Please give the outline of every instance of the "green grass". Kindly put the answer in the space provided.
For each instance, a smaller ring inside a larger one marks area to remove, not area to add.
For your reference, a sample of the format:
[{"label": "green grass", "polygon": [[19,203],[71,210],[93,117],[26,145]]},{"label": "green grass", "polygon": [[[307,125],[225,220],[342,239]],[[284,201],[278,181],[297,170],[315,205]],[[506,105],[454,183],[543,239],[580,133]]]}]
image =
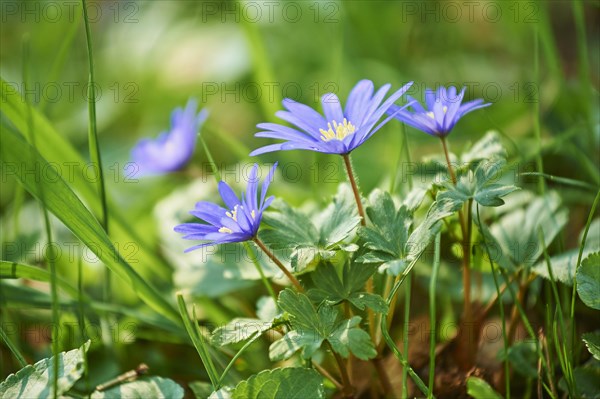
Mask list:
[{"label": "green grass", "polygon": [[[503,177],[533,195],[558,192],[570,218],[566,225],[552,241],[541,232],[535,243],[544,248],[537,262],[546,268],[549,280],[538,276],[525,264],[514,270],[504,268],[484,234],[514,203],[509,199],[505,208],[477,210],[472,241],[483,240],[471,257],[473,275],[497,298],[488,315],[501,321],[504,353],[517,343],[507,338],[512,307],[528,338],[536,342],[535,354],[542,377],[536,381],[519,373],[513,359],[493,360],[505,377],[500,388],[506,398],[543,393],[548,396],[578,395],[581,369],[593,365],[580,334],[595,330],[597,311],[586,307],[577,296],[577,280],[569,287],[555,271],[558,254],[574,251],[574,271],[580,267],[588,251],[599,246],[593,223],[598,217],[600,173],[598,91],[599,75],[597,1],[549,2],[491,2],[503,11],[496,22],[476,4],[472,21],[464,10],[457,22],[450,19],[448,2],[296,2],[302,13],[294,22],[291,6],[275,5],[273,19],[254,22],[243,16],[253,2],[123,2],[103,6],[82,0],[71,18],[65,9],[58,20],[51,20],[47,3],[19,1],[4,5],[0,47],[2,188],[0,195],[2,241],[0,295],[2,306],[2,379],[20,367],[92,339],[84,384],[76,385],[78,394],[146,361],[153,373],[185,383],[208,380],[213,390],[237,382],[265,369],[277,367],[267,356],[273,336],[252,340],[234,348],[212,348],[201,333],[235,317],[256,318],[255,302],[266,294],[276,299],[280,287],[251,246],[237,247],[240,259],[225,261],[205,273],[205,260],[181,255],[184,245],[171,230],[199,200],[219,200],[212,181],[225,180],[242,188],[241,169],[246,163],[279,161],[278,174],[269,192],[309,213],[327,206],[345,176],[343,163],[333,156],[288,150],[251,159],[248,152],[270,141],[253,137],[258,122],[275,122],[285,96],[318,108],[321,95],[334,89],[343,101],[357,80],[369,77],[378,86],[390,82],[394,89],[413,79],[418,100],[426,87],[452,83],[468,85],[467,99],[483,98],[494,105],[462,119],[448,140],[452,151],[458,155],[490,130],[499,131],[509,159]],[[435,395],[435,367],[442,359],[432,356],[451,339],[436,332],[436,325],[460,319],[462,285],[449,243],[462,236],[450,217],[432,248],[434,255],[410,264],[401,276],[375,279],[375,292],[382,295],[392,309],[388,316],[375,317],[374,337],[382,356],[400,363],[398,396]],[[391,191],[399,204],[414,187],[428,185],[434,174],[424,159],[432,155],[444,160],[435,139],[393,120],[351,155],[364,198],[375,188]],[[170,176],[129,181],[124,170],[135,141],[143,137],[155,137],[168,127],[170,110],[185,103],[192,96],[211,111],[188,169]],[[410,334],[409,325],[423,317],[429,318],[432,334],[424,344]],[[423,370],[411,367],[414,346],[431,357]],[[319,364],[338,378],[336,364],[313,357],[312,362],[296,360],[296,365]],[[78,321],[77,334],[68,338],[57,328],[73,318]],[[433,187],[416,217],[422,220],[439,187]],[[525,276],[525,301],[517,302],[519,276]],[[474,300],[488,305],[491,296],[473,290]],[[49,325],[52,336],[35,341],[35,333]],[[103,325],[101,340],[85,327]],[[91,179],[84,172],[95,165],[99,178]],[[40,4],[37,16],[20,10]],[[310,274],[297,277],[310,288]],[[408,379],[416,383],[417,391],[408,392]],[[356,312],[367,326],[368,312]],[[193,290],[202,284],[215,292]],[[174,292],[192,292],[185,300]],[[262,95],[253,97],[251,89],[258,87]],[[440,12],[423,13],[425,5]],[[135,325],[130,335],[122,326]],[[239,10],[223,14],[223,7]],[[538,331],[535,321],[545,320]]]}]

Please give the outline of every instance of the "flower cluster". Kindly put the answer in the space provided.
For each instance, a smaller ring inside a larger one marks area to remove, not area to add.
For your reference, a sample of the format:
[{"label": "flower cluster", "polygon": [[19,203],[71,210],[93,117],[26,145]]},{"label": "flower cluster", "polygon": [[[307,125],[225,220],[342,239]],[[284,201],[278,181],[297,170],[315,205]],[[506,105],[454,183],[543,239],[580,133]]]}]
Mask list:
[{"label": "flower cluster", "polygon": [[[406,105],[395,104],[411,86],[411,81],[385,98],[391,87],[389,83],[376,90],[371,80],[361,80],[352,88],[344,108],[337,96],[331,93],[324,95],[321,100],[323,115],[306,105],[287,98],[283,102],[284,110],[275,113],[278,117],[294,127],[273,123],[261,123],[256,126],[262,130],[255,137],[285,140],[279,143],[263,146],[251,152],[251,156],[277,151],[299,149],[346,156],[361,145],[389,121],[394,118],[428,134],[442,138],[448,135],[461,117],[474,110],[491,105],[479,99],[462,104],[465,88],[458,93],[456,87],[441,87],[436,91],[427,88],[425,95],[425,107],[408,95]],[[211,202],[198,202],[191,214],[206,223],[186,223],[175,227],[175,231],[184,234],[183,239],[204,241],[204,243],[191,247],[189,251],[209,245],[252,240],[256,237],[264,210],[270,205],[273,197],[266,198],[266,192],[273,178],[276,165],[271,169],[262,186],[260,200],[258,200],[258,165],[254,164],[251,172],[245,193],[239,198],[225,182],[219,182],[219,192],[228,210]],[[142,174],[158,174],[179,170],[188,163],[193,153],[198,132],[207,115],[206,109],[196,114],[196,101],[190,100],[184,109],[177,109],[173,112],[170,132],[162,133],[156,140],[144,139],[138,143],[132,152],[133,161],[137,163]]]}]

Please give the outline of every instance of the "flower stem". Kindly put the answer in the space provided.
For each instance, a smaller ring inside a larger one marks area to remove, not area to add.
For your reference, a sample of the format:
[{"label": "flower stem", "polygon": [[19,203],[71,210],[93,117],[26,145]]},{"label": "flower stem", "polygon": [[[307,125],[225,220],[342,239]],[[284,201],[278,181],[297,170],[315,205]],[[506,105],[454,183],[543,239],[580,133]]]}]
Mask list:
[{"label": "flower stem", "polygon": [[248,243],[249,242],[243,242],[244,246],[247,252],[260,275],[262,281],[268,292],[277,305],[277,297],[269,281],[266,277],[262,268],[254,251]]},{"label": "flower stem", "polygon": [[[478,339],[474,336],[475,330],[471,299],[471,274],[470,265],[471,245],[470,245],[472,225],[472,198],[467,201],[467,219],[465,223],[463,210],[459,210],[458,214],[463,240],[462,244],[463,250],[463,290],[464,294],[463,313],[464,334],[460,339],[457,352],[461,364],[463,369],[467,370],[471,368],[474,362]],[[448,148],[445,137],[440,137],[450,176],[453,184],[457,185],[457,178],[454,169],[450,160]]]},{"label": "flower stem", "polygon": [[457,182],[457,180],[449,155],[449,153],[445,137],[441,136],[440,138],[443,148],[448,168],[449,173],[452,181],[455,186]]},{"label": "flower stem", "polygon": [[359,189],[354,175],[352,166],[349,154],[345,154],[341,156],[343,157],[350,184],[352,188],[357,206],[358,212],[361,219],[361,225],[366,227],[366,221],[365,214],[361,200],[360,195]]},{"label": "flower stem", "polygon": [[271,259],[286,276],[293,284],[299,292],[303,292],[303,288],[299,282],[291,273],[281,262],[267,247],[257,236],[253,240],[264,253]]},{"label": "flower stem", "polygon": [[472,321],[471,302],[471,283],[470,262],[471,256],[470,243],[472,231],[472,204],[473,200],[469,198],[467,205],[467,211],[466,234],[465,233],[463,242],[464,252],[463,256],[464,260],[463,282],[464,288],[464,300],[465,298],[464,311],[465,317],[468,321]]},{"label": "flower stem", "polygon": [[343,397],[348,398],[352,398],[354,391],[354,389],[350,383],[349,376],[345,365],[342,358],[338,353],[334,351],[332,345],[327,341],[325,341],[329,347],[336,361],[339,368],[343,386],[342,391]]},{"label": "flower stem", "polygon": [[339,382],[325,369],[320,365],[313,360],[312,363],[313,367],[320,373],[334,384],[339,391],[343,390],[343,385]]}]

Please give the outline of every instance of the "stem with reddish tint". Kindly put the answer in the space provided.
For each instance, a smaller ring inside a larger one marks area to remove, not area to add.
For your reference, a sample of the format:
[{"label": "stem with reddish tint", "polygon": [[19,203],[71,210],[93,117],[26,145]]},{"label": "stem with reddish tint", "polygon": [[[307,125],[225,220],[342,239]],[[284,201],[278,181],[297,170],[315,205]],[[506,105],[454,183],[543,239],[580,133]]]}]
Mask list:
[{"label": "stem with reddish tint", "polygon": [[299,282],[291,273],[281,262],[267,247],[257,236],[253,240],[264,253],[271,259],[286,276],[293,284],[299,292],[303,292],[303,288]]},{"label": "stem with reddish tint", "polygon": [[[362,226],[366,226],[366,219],[357,182],[355,178],[349,154],[344,154],[342,156],[355,199]],[[376,331],[375,316],[372,309],[368,307],[367,312],[369,324],[369,330],[372,341],[376,344]],[[378,365],[376,360],[373,361],[376,370],[382,382],[384,389],[388,389],[391,385],[389,382],[387,375],[383,369]],[[369,278],[365,285],[365,290],[371,294],[374,292],[373,279]]]},{"label": "stem with reddish tint", "polygon": [[353,170],[349,154],[344,154],[346,155],[342,155],[345,165],[347,173],[354,195],[359,215],[361,218],[361,225],[366,227],[366,221],[365,214],[360,196],[360,194],[356,180],[354,176]]},{"label": "stem with reddish tint", "polygon": [[[470,262],[471,256],[470,245],[472,225],[472,198],[467,203],[467,219],[465,224],[464,214],[462,208],[458,213],[463,240],[462,244],[463,250],[463,289],[464,293],[463,316],[463,322],[465,331],[462,338],[460,339],[458,352],[460,357],[464,364],[462,364],[464,369],[468,369],[472,367],[475,359],[475,354],[477,347],[477,339],[474,335],[475,330],[471,299],[471,277]],[[457,185],[457,178],[449,156],[449,152],[445,137],[440,137],[450,176],[453,184]]]},{"label": "stem with reddish tint", "polygon": [[343,397],[348,398],[353,397],[354,389],[351,384],[347,370],[342,358],[338,353],[334,351],[332,345],[327,341],[325,341],[329,347],[337,363],[340,373],[342,381],[342,393]]}]

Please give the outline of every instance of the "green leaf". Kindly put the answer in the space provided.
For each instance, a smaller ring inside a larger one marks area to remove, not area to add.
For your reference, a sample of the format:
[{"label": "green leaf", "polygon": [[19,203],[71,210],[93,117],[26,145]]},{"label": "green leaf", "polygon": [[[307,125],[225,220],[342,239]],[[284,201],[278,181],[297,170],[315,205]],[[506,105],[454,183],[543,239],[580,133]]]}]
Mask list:
[{"label": "green leaf", "polygon": [[374,227],[368,227],[361,229],[360,235],[366,242],[366,247],[374,251],[379,251],[387,253],[399,259],[403,257],[406,243],[409,235],[409,231],[413,221],[411,213],[405,205],[397,209],[389,193],[378,190],[374,190],[369,197],[369,205],[366,209],[367,214]]},{"label": "green leaf", "polygon": [[372,309],[378,313],[387,314],[388,310],[388,307],[386,302],[380,295],[363,292],[354,292],[348,299],[353,305],[359,309],[364,310],[366,306]]},{"label": "green leaf", "polygon": [[362,310],[367,306],[380,313],[387,313],[388,308],[387,305],[381,296],[364,292],[364,287],[366,282],[376,270],[375,266],[368,264],[352,263],[348,262],[344,264],[343,275],[343,282],[339,277],[334,266],[330,264],[324,264],[319,267],[310,275],[316,288],[309,290],[307,294],[312,300],[318,303],[325,301],[329,304],[338,304],[343,301],[347,301],[351,303],[356,307]]},{"label": "green leaf", "polygon": [[208,399],[232,399],[231,392],[232,394],[232,388],[228,387],[224,387],[220,389],[219,390],[212,393],[208,397]]},{"label": "green leaf", "polygon": [[330,259],[336,256],[336,250],[343,249],[351,252],[357,249],[353,246],[348,246],[345,242],[360,222],[351,192],[347,185],[341,184],[332,202],[324,211],[316,215],[312,220],[307,216],[293,209],[283,201],[277,199],[271,206],[271,211],[263,213],[263,220],[265,227],[259,233],[261,240],[272,249],[281,251],[288,254],[291,265],[296,274],[313,271],[321,261]]},{"label": "green leaf", "polygon": [[[50,282],[50,273],[46,270],[39,267],[13,262],[0,261],[0,279],[16,279],[21,278],[44,282]],[[57,286],[74,299],[79,299],[79,291],[68,282],[59,276],[57,276]]]},{"label": "green leaf", "polygon": [[308,360],[321,346],[326,339],[332,346],[335,351],[346,357],[351,352],[360,359],[366,360],[375,356],[376,352],[370,339],[365,340],[364,337],[370,338],[359,326],[361,318],[356,316],[349,320],[337,321],[339,315],[337,310],[326,303],[321,305],[317,311],[307,296],[285,288],[280,294],[278,303],[281,309],[288,313],[293,330],[289,332],[281,339],[273,343],[270,348],[270,358],[275,361],[288,358],[302,348],[302,357]]},{"label": "green leaf", "polygon": [[476,161],[486,160],[496,158],[506,158],[506,151],[501,142],[499,134],[495,131],[489,131],[479,140],[475,143],[466,151],[462,153],[461,158],[462,163],[467,164]]},{"label": "green leaf", "polygon": [[266,370],[261,372],[238,384],[232,392],[232,399],[303,399],[307,398],[316,399],[324,398],[323,378],[314,369],[300,368],[278,368],[280,369]]},{"label": "green leaf", "polygon": [[536,264],[543,252],[539,237],[541,230],[546,245],[550,245],[569,219],[567,210],[561,207],[561,200],[556,192],[549,192],[545,196],[537,197],[528,203],[527,208],[518,208],[502,216],[500,220],[492,225],[489,229],[484,228],[482,233],[485,238],[494,261],[507,270],[514,270],[520,267],[528,268],[534,266],[533,270],[541,275],[547,275],[547,267],[544,261]]},{"label": "green leaf", "polygon": [[[280,339],[272,343],[269,348],[269,357],[271,361],[279,361],[287,359],[293,356],[298,351],[302,349],[307,353],[307,357],[309,357],[320,347],[323,341],[320,337],[311,337],[310,334],[303,334],[298,331],[292,330]],[[315,347],[310,345],[318,345]]]},{"label": "green leaf", "polygon": [[581,264],[576,273],[577,287],[577,291],[581,300],[588,306],[596,310],[600,310],[600,252],[597,252],[587,257]]},{"label": "green leaf", "polygon": [[223,346],[249,340],[258,335],[259,335],[271,328],[274,323],[251,318],[235,318],[226,325],[218,328],[214,330],[211,336],[211,344],[218,346]]},{"label": "green leaf", "polygon": [[600,361],[600,332],[596,331],[597,332],[592,332],[583,334],[582,338],[585,343],[588,350],[592,355],[595,359]]},{"label": "green leaf", "polygon": [[327,208],[316,217],[315,224],[319,231],[319,247],[326,248],[330,248],[346,239],[350,234],[360,223],[360,218],[357,213],[356,203],[349,185],[345,184],[341,184],[336,195]]},{"label": "green leaf", "polygon": [[460,176],[456,185],[449,183],[444,184],[446,191],[440,192],[436,198],[438,201],[445,200],[449,200],[455,204],[456,209],[460,209],[463,203],[470,199],[474,200],[483,206],[488,206],[495,207],[503,205],[504,201],[500,198],[520,188],[512,185],[502,185],[493,182],[497,174],[501,171],[505,164],[505,160],[500,157],[489,162],[481,163],[477,166],[474,172],[470,170],[466,173]]},{"label": "green leaf", "polygon": [[257,310],[256,312],[259,319],[263,321],[272,321],[280,316],[280,312],[278,308],[277,309],[277,304],[273,298],[269,296],[262,296],[257,302],[256,306]]},{"label": "green leaf", "polygon": [[50,166],[46,160],[17,134],[4,127],[0,132],[2,144],[0,151],[3,161],[15,163],[25,170],[44,170],[44,179],[38,180],[35,173],[19,173],[18,178],[24,186],[32,195],[41,200],[39,190],[43,185],[44,195],[44,206],[58,218],[92,251],[118,276],[128,282],[141,299],[152,308],[164,316],[178,323],[180,318],[173,307],[165,300],[163,295],[158,292],[125,261],[114,246],[102,227],[54,168]]},{"label": "green leaf", "polygon": [[152,377],[144,377],[132,382],[121,384],[102,392],[96,391],[91,395],[91,399],[119,399],[123,398],[132,399],[145,399],[149,398],[174,399],[182,399],[184,395],[184,389],[174,381],[170,379],[154,376]]},{"label": "green leaf", "polygon": [[467,394],[476,399],[502,399],[502,396],[493,389],[487,382],[482,379],[475,377],[469,377],[467,380]]},{"label": "green leaf", "polygon": [[316,228],[310,219],[305,215],[296,211],[282,200],[276,199],[271,205],[268,212],[264,212],[262,222],[270,229],[263,229],[261,232],[261,238],[272,250],[294,248],[301,245],[309,246],[313,244],[315,239],[319,234]]},{"label": "green leaf", "polygon": [[[529,378],[538,378],[537,366],[538,358],[535,343],[525,341],[521,341],[514,344],[508,348],[508,360],[513,366],[514,370],[520,374]],[[503,349],[499,355],[503,360],[504,356]]]},{"label": "green leaf", "polygon": [[397,270],[402,273],[407,266],[407,263],[411,263],[416,261],[433,241],[438,232],[441,230],[442,220],[456,212],[460,207],[453,201],[446,199],[434,201],[431,205],[424,220],[416,227],[409,237],[406,244],[406,263],[394,264],[390,270]]},{"label": "green leaf", "polygon": [[[0,397],[5,398],[45,398],[54,396],[52,382],[55,374],[54,365],[54,357],[41,360],[33,365],[29,365],[20,370],[15,374],[9,375],[4,382],[0,383]],[[83,374],[85,357],[90,345],[90,341],[88,341],[79,348],[66,352],[59,353],[58,387],[57,396],[59,396],[70,389]]]},{"label": "green leaf", "polygon": [[404,199],[402,204],[406,207],[409,212],[415,212],[419,208],[423,201],[428,191],[426,189],[419,187],[415,187],[408,193]]},{"label": "green leaf", "polygon": [[356,357],[362,360],[367,360],[375,357],[377,352],[368,333],[358,327],[361,319],[359,316],[355,316],[348,320],[345,320],[337,326],[328,339],[334,351],[340,354],[345,358],[349,356],[350,352]]},{"label": "green leaf", "polygon": [[[572,285],[575,274],[579,252],[579,247],[564,252],[550,258],[552,272],[555,279],[565,284]],[[600,219],[595,219],[590,225],[585,247],[582,253],[582,259],[584,259],[593,253],[600,251]],[[550,279],[545,260],[542,260],[535,265],[533,269],[537,274],[545,278]],[[578,246],[582,244],[583,228],[578,237]]]},{"label": "green leaf", "polygon": [[[577,367],[573,369],[574,384],[577,391],[577,398],[581,398],[600,399],[600,368],[596,363],[595,365],[589,366]],[[568,391],[567,385],[563,376],[559,382],[559,387],[564,391]]]},{"label": "green leaf", "polygon": [[260,318],[236,318],[230,321],[227,325],[216,328],[211,335],[211,342],[217,346],[222,346],[249,340],[267,331],[273,327],[274,322],[280,315],[277,305],[271,297],[261,297],[258,302],[257,307],[257,314]]},{"label": "green leaf", "polygon": [[193,381],[188,384],[189,388],[191,389],[193,393],[195,398],[200,399],[206,399],[210,397],[214,393],[212,385],[210,383],[201,381]]},{"label": "green leaf", "polygon": [[369,197],[369,206],[365,209],[374,227],[367,227],[360,229],[359,235],[365,242],[365,247],[372,251],[360,257],[356,262],[369,263],[382,263],[379,269],[381,273],[385,271],[394,275],[399,269],[398,265],[405,263],[406,259],[417,254],[413,252],[415,248],[410,242],[410,232],[413,222],[413,214],[407,205],[402,205],[397,209],[390,194],[379,190],[374,190]]}]

